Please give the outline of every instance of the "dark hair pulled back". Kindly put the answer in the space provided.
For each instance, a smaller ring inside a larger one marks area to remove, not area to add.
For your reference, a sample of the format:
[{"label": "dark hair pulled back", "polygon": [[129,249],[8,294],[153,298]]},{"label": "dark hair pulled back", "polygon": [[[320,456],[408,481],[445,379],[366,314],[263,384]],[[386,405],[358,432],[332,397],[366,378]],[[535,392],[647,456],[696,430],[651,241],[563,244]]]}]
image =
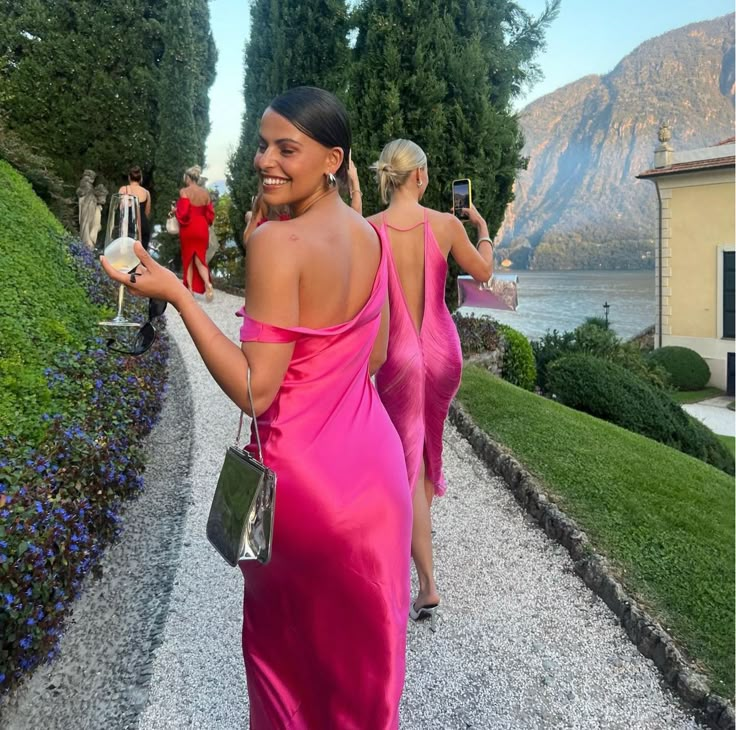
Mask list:
[{"label": "dark hair pulled back", "polygon": [[276,97],[268,106],[274,111],[285,118],[302,132],[327,148],[341,147],[344,155],[342,163],[335,176],[343,183],[347,183],[347,168],[352,139],[348,115],[342,103],[331,93],[319,88],[307,86],[301,86],[290,89]]}]

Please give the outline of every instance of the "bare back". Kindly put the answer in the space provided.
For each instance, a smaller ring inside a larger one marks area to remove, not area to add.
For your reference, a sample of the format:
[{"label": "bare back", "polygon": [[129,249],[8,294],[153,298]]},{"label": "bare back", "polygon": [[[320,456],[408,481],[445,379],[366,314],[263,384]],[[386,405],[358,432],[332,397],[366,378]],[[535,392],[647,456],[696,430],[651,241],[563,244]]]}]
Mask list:
[{"label": "bare back", "polygon": [[393,260],[409,313],[417,331],[421,330],[425,307],[425,241],[427,232],[425,226],[425,210],[427,223],[434,233],[440,252],[446,260],[451,246],[447,243],[448,237],[442,235],[446,226],[445,215],[418,205],[409,207],[393,208],[368,219],[379,227],[385,224]]},{"label": "bare back", "polygon": [[141,205],[147,202],[149,195],[148,191],[140,185],[128,185],[120,187],[119,192],[124,194],[133,195],[137,197]]},{"label": "bare back", "polygon": [[283,255],[294,258],[299,271],[299,326],[320,329],[344,323],[355,317],[365,305],[372,291],[381,257],[380,241],[374,229],[358,214],[340,201],[335,204],[290,221],[282,221],[264,224],[263,228],[275,227]]},{"label": "bare back", "polygon": [[180,196],[188,198],[193,206],[202,206],[207,205],[210,201],[210,196],[206,189],[194,184],[180,190]]}]

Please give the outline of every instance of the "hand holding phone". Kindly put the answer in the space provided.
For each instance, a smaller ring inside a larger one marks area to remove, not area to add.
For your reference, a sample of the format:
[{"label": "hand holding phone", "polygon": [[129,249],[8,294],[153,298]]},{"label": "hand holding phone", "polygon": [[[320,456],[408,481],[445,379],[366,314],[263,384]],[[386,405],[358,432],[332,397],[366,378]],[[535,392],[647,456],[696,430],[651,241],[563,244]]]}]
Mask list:
[{"label": "hand holding phone", "polygon": [[468,209],[472,207],[472,187],[470,179],[458,179],[453,181],[452,186],[453,212],[458,218],[467,219],[468,215],[463,213],[463,209]]}]

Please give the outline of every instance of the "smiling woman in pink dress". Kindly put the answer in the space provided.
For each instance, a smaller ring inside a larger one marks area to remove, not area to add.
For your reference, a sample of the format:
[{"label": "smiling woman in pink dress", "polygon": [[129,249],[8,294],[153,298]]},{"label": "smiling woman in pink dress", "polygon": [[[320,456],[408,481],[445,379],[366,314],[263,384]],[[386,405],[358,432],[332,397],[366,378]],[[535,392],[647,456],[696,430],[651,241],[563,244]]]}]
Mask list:
[{"label": "smiling woman in pink dress", "polygon": [[369,378],[385,357],[388,325],[387,254],[375,229],[339,198],[336,178],[344,176],[351,143],[346,111],[334,96],[319,89],[300,87],[275,98],[262,117],[256,164],[267,206],[290,205],[293,219],[263,224],[249,236],[241,348],[230,341],[212,322],[177,278],[136,248],[144,268],[133,284],[106,265],[108,274],[141,295],[167,299],[175,305],[213,377],[240,408],[249,410],[245,382],[249,365],[265,461],[278,475],[272,560],[265,566],[248,561],[240,564],[245,578],[243,645],[252,730],[280,729],[299,730],[393,730],[398,728],[398,708],[404,680],[411,524],[410,494],[401,442]]},{"label": "smiling woman in pink dress", "polygon": [[478,233],[478,249],[470,242],[462,224],[455,216],[425,208],[419,204],[428,184],[427,158],[419,146],[408,140],[397,139],[386,145],[375,165],[382,201],[390,203],[386,211],[367,219],[379,228],[389,259],[390,326],[387,359],[376,375],[377,389],[402,440],[413,497],[412,553],[419,581],[419,592],[410,609],[411,619],[431,618],[433,627],[440,599],[433,573],[430,508],[434,494],[443,495],[446,487],[442,469],[442,440],[444,423],[461,378],[462,358],[458,334],[445,302],[445,284],[450,253],[462,269],[479,281],[487,281],[493,272],[493,248],[486,223],[474,207],[465,211]]}]

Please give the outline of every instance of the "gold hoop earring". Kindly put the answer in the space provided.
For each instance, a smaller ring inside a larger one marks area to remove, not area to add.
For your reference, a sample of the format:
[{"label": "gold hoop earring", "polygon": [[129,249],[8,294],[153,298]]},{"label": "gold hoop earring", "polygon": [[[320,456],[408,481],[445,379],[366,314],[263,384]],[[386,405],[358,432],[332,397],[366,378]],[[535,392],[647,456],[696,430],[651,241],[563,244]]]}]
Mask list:
[{"label": "gold hoop earring", "polygon": [[420,189],[421,188],[423,184],[421,180],[419,180],[417,181],[417,185]]}]

